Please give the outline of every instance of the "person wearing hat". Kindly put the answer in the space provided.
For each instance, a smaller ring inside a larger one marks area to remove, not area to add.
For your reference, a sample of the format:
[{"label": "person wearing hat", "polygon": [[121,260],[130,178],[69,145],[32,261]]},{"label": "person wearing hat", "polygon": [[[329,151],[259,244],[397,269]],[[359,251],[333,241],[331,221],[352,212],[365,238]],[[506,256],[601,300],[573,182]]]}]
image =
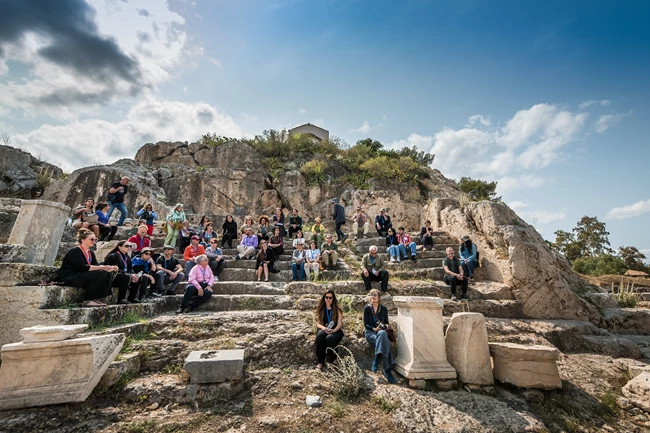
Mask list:
[{"label": "person wearing hat", "polygon": [[[153,249],[149,247],[146,247],[141,250],[139,254],[132,259],[133,272],[136,274],[142,272],[143,281],[140,286],[139,299],[143,300],[147,297],[158,297],[162,295],[157,293],[157,288],[156,281],[154,277],[154,272],[156,268],[155,262],[152,257]],[[147,293],[147,288],[150,287],[149,293]]]},{"label": "person wearing hat", "polygon": [[[160,294],[164,293],[167,295],[175,295],[175,290],[179,283],[184,279],[185,275],[182,271],[182,267],[180,263],[173,255],[176,247],[169,245],[165,245],[163,249],[163,255],[156,260],[156,266],[157,292]],[[171,284],[166,291],[165,290],[165,284]]]},{"label": "person wearing hat", "polygon": [[336,224],[335,231],[338,237],[337,240],[339,242],[345,242],[349,235],[345,234],[341,229],[341,226],[346,223],[345,211],[344,207],[340,204],[338,199],[334,198],[332,201],[334,207],[333,210],[332,218]]},{"label": "person wearing hat", "polygon": [[386,212],[386,208],[381,208],[380,214],[375,217],[375,227],[377,231],[379,237],[384,237],[387,235],[383,233],[387,232],[389,228],[392,228],[392,225],[390,217]]},{"label": "person wearing hat", "polygon": [[478,258],[476,245],[473,243],[468,235],[466,235],[461,238],[461,244],[459,250],[459,254],[461,263],[465,274],[469,280],[469,282],[474,282],[474,275],[473,273],[475,268],[478,267]]},{"label": "person wearing hat", "polygon": [[363,231],[363,237],[366,238],[368,234],[370,225],[368,216],[363,212],[360,206],[357,206],[355,215],[353,217],[353,230],[354,240],[357,240],[360,227]]},{"label": "person wearing hat", "polygon": [[196,257],[200,256],[205,254],[205,249],[200,243],[200,239],[198,235],[192,235],[190,239],[190,245],[185,249],[184,254],[185,265],[186,275],[188,275],[193,267],[197,264]]},{"label": "person wearing hat", "polygon": [[235,260],[246,259],[253,258],[256,250],[258,246],[258,237],[255,235],[253,233],[252,227],[246,227],[245,232],[241,239],[240,244],[236,247],[239,254],[235,256]]}]

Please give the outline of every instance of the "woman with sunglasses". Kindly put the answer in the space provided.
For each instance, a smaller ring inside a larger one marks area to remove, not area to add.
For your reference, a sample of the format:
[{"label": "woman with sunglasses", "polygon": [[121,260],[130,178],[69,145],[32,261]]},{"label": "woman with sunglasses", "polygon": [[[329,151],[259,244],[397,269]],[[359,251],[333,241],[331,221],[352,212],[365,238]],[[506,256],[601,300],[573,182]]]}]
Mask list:
[{"label": "woman with sunglasses", "polygon": [[[130,258],[129,254],[132,250],[134,245],[125,240],[120,240],[114,249],[110,251],[105,260],[105,264],[117,267],[118,274],[113,278],[112,286],[118,288],[118,304],[141,303],[137,298],[139,294],[141,286],[145,284],[144,279],[148,278],[143,275],[139,276],[133,272],[131,256]],[[127,290],[130,295],[127,301]]]},{"label": "woman with sunglasses", "polygon": [[94,252],[90,249],[96,242],[97,238],[93,231],[83,228],[78,231],[77,238],[79,246],[69,250],[64,257],[61,266],[56,275],[56,281],[68,286],[83,288],[85,301],[81,306],[88,307],[99,307],[106,306],[106,304],[95,300],[105,298],[111,295],[111,284],[112,272],[117,271],[117,267],[108,265],[99,265]]},{"label": "woman with sunglasses", "polygon": [[372,372],[377,372],[379,368],[379,364],[381,359],[384,374],[387,380],[391,383],[397,383],[391,371],[394,365],[393,355],[391,349],[391,343],[388,337],[387,328],[389,323],[387,307],[381,304],[381,295],[380,291],[376,289],[371,289],[368,295],[369,299],[369,303],[364,309],[364,316],[365,338],[375,349],[375,354],[371,368]]},{"label": "woman with sunglasses", "polygon": [[213,273],[215,281],[219,281],[218,275],[222,272],[225,265],[225,258],[221,249],[218,245],[218,240],[215,233],[215,236],[211,238],[209,242],[209,246],[205,249],[205,253],[209,260],[209,266]]},{"label": "woman with sunglasses", "polygon": [[343,312],[338,303],[334,292],[330,289],[325,292],[319,301],[315,313],[315,318],[318,330],[316,336],[315,342],[317,361],[317,368],[322,370],[325,360],[327,354],[328,356],[328,362],[332,363],[335,359],[334,349],[340,342],[344,335],[342,328],[342,322]]}]

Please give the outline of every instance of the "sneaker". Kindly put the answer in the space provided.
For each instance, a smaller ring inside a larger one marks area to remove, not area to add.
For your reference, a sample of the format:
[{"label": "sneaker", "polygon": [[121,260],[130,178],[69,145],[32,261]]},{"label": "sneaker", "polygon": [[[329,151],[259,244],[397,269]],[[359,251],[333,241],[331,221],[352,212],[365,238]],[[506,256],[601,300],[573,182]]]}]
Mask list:
[{"label": "sneaker", "polygon": [[392,263],[396,262],[396,258],[395,257],[391,257],[390,262]]},{"label": "sneaker", "polygon": [[240,259],[239,255],[236,255],[234,259],[236,261],[240,260]]},{"label": "sneaker", "polygon": [[371,368],[371,370],[373,373],[378,371],[379,360],[379,356],[377,355],[376,355],[373,360]]},{"label": "sneaker", "polygon": [[149,294],[149,297],[156,298],[158,298],[162,296],[162,295],[156,292],[153,292]]},{"label": "sneaker", "polygon": [[400,263],[401,262],[400,257],[397,257],[396,260],[397,263]]},{"label": "sneaker", "polygon": [[136,299],[130,299],[129,302],[132,303],[140,304],[141,302],[140,300]]},{"label": "sneaker", "polygon": [[343,237],[341,242],[344,242],[348,239],[349,235],[350,234],[345,234],[344,237]]},{"label": "sneaker", "polygon": [[353,239],[355,241],[359,238],[355,235]]},{"label": "sneaker", "polygon": [[183,307],[181,307],[174,313],[178,315],[179,314],[181,314],[185,312],[185,308]]},{"label": "sneaker", "polygon": [[117,304],[126,305],[130,304],[130,302],[129,301],[125,299],[122,299],[118,301]]},{"label": "sneaker", "polygon": [[452,301],[457,301],[457,297],[454,295],[452,295],[451,298]]},{"label": "sneaker", "polygon": [[214,281],[217,282],[219,281],[219,279],[215,274],[214,279]]},{"label": "sneaker", "polygon": [[417,260],[415,255],[414,254],[411,258],[412,263],[413,262],[416,262]]},{"label": "sneaker", "polygon": [[461,297],[461,301],[462,300],[468,301],[469,299],[467,295],[462,295]]},{"label": "sneaker", "polygon": [[166,297],[167,296],[172,296],[177,294],[173,291],[168,290],[168,291],[165,292]]},{"label": "sneaker", "polygon": [[397,383],[397,382],[390,369],[388,369],[384,371],[384,376],[385,376],[389,383],[393,384]]}]

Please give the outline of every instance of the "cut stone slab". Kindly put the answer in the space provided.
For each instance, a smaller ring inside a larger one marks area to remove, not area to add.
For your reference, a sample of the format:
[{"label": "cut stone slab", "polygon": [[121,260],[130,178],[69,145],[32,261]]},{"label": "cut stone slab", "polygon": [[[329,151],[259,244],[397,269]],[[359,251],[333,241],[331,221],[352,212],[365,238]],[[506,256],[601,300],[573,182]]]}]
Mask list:
[{"label": "cut stone slab", "polygon": [[141,365],[141,360],[138,352],[132,352],[134,353],[122,354],[119,360],[113,361],[102,377],[98,385],[104,388],[108,388],[116,384],[124,374],[135,376],[139,373]]},{"label": "cut stone slab", "polygon": [[184,368],[190,375],[191,383],[217,383],[224,382],[228,380],[237,380],[241,378],[243,373],[244,357],[245,350],[216,350],[214,351],[193,351],[189,354],[184,363]]},{"label": "cut stone slab", "polygon": [[622,392],[625,397],[629,399],[632,404],[647,412],[650,412],[650,371],[645,371],[632,379],[622,388]]},{"label": "cut stone slab", "polygon": [[408,379],[456,379],[456,370],[447,362],[446,354],[442,315],[443,303],[442,299],[433,297],[407,296],[403,297],[395,296],[392,300],[398,311],[397,321],[398,325],[398,353],[395,363],[395,370]]},{"label": "cut stone slab", "polygon": [[48,342],[55,341],[60,341],[69,339],[84,331],[88,328],[88,324],[80,324],[78,325],[71,325],[49,326],[38,325],[33,327],[24,328],[19,331],[24,343]]},{"label": "cut stone slab", "polygon": [[445,340],[447,360],[456,370],[460,381],[467,384],[484,385],[490,385],[494,384],[485,317],[479,313],[454,313],[447,329]]},{"label": "cut stone slab", "polygon": [[63,403],[82,402],[89,396],[109,366],[121,349],[125,339],[124,333],[46,342],[30,343],[23,342],[4,345],[1,350],[2,364],[0,371],[0,410],[14,409]]},{"label": "cut stone slab", "polygon": [[312,395],[308,395],[306,398],[306,405],[309,407],[321,407],[323,404],[321,397],[319,396]]},{"label": "cut stone slab", "polygon": [[494,378],[502,382],[506,382],[524,388],[532,388],[549,390],[561,388],[562,385],[557,365],[557,360],[560,354],[559,350],[554,347],[535,345],[529,346],[511,343],[489,343],[490,353],[493,359],[493,372]]}]

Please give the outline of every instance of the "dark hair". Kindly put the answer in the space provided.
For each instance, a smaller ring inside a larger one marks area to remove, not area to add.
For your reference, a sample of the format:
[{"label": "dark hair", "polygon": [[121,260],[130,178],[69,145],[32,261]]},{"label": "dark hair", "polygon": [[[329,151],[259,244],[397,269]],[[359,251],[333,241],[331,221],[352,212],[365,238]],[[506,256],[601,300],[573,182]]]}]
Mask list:
[{"label": "dark hair", "polygon": [[234,221],[234,217],[230,214],[226,215],[226,222],[228,221],[228,217],[230,217],[231,220]]},{"label": "dark hair", "polygon": [[276,230],[277,231],[280,232],[277,234],[281,234],[281,230],[279,226],[275,226],[274,229],[274,235]]},{"label": "dark hair", "polygon": [[462,242],[461,241],[460,248],[461,250],[466,251],[471,251],[472,247],[472,243],[471,239],[466,240],[468,241]]},{"label": "dark hair", "polygon": [[268,216],[266,215],[261,215],[258,219],[258,224],[262,224],[262,220],[265,219],[268,224],[270,224],[270,220]]},{"label": "dark hair", "polygon": [[117,243],[116,247],[111,250],[107,255],[113,254],[114,253],[118,251],[119,247],[123,246],[124,244],[128,242],[128,240],[121,240]]},{"label": "dark hair", "polygon": [[398,228],[398,230],[405,231],[405,228],[402,226]]},{"label": "dark hair", "polygon": [[332,289],[328,289],[321,297],[317,305],[315,312],[316,319],[319,324],[327,326],[328,325],[320,322],[322,320],[323,314],[326,308],[325,297],[328,293],[332,295],[332,319],[337,325],[338,321],[338,315],[344,313],[339,305],[335,294]]},{"label": "dark hair", "polygon": [[100,210],[100,211],[104,208],[111,205],[107,204],[109,203],[101,202],[100,202],[95,205],[95,210]]},{"label": "dark hair", "polygon": [[395,234],[395,230],[391,227],[387,229],[387,233],[388,233],[392,232],[392,234]]},{"label": "dark hair", "polygon": [[94,235],[94,232],[91,230],[84,228],[82,228],[78,230],[77,235],[77,240],[79,243],[84,239],[85,239],[91,235]]},{"label": "dark hair", "polygon": [[430,225],[431,223],[431,221],[429,220],[425,220],[425,224],[429,223]]},{"label": "dark hair", "polygon": [[204,225],[206,221],[209,218],[205,215],[203,215],[200,220],[199,225]]}]

